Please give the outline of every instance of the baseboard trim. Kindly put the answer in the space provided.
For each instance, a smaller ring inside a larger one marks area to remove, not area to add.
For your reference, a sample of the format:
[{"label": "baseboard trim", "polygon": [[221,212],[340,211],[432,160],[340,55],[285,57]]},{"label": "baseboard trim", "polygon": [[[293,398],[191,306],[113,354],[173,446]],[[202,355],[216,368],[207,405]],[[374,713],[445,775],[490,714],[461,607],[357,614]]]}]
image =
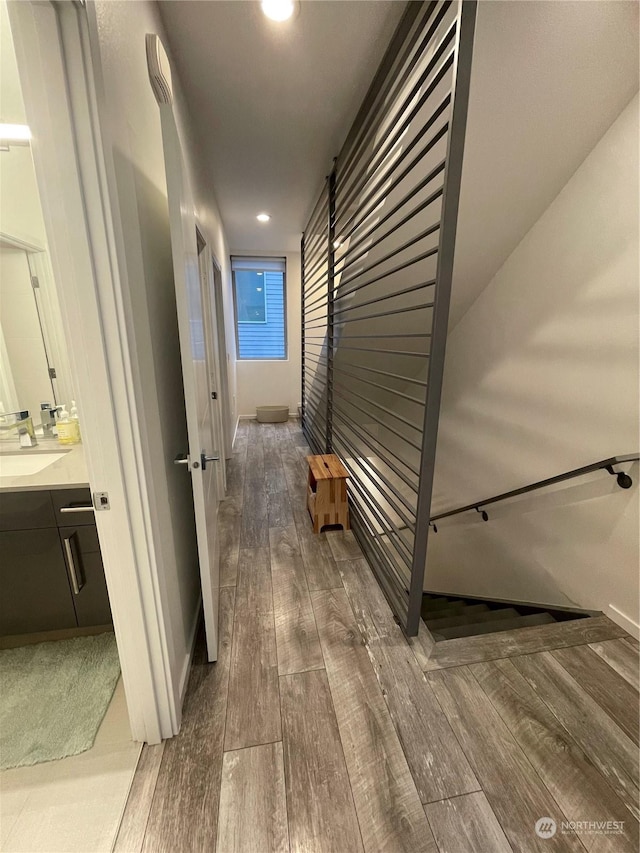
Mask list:
[{"label": "baseboard trim", "polygon": [[[253,421],[257,420],[257,415],[238,415],[238,422],[236,425],[236,432],[238,427],[239,421],[246,421],[253,420]],[[289,421],[300,421],[300,416],[291,412],[291,409],[288,418]],[[235,434],[234,439],[235,441]]]},{"label": "baseboard trim", "polygon": [[608,608],[608,615],[610,619],[623,628],[630,634],[637,639],[640,640],[640,625],[613,605],[609,603]]},{"label": "baseboard trim", "polygon": [[239,424],[239,417],[238,419],[237,417],[231,444],[232,452],[235,445],[235,442],[237,435]]}]

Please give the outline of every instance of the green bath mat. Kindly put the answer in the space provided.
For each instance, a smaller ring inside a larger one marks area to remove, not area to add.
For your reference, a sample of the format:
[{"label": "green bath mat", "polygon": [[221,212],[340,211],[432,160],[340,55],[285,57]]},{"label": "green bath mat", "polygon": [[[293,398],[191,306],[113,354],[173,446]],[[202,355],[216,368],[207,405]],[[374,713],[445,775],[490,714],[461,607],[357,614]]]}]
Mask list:
[{"label": "green bath mat", "polygon": [[91,748],[112,696],[120,674],[119,660],[114,634],[110,633],[45,643],[0,651],[0,769],[31,765],[81,753]]}]

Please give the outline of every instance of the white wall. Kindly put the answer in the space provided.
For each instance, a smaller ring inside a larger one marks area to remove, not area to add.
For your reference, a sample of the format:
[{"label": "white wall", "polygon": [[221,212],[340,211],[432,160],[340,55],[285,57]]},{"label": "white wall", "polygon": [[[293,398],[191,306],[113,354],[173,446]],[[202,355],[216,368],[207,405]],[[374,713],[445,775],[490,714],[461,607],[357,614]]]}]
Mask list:
[{"label": "white wall", "polygon": [[[135,392],[145,432],[144,447],[145,488],[151,503],[151,522],[163,611],[165,615],[171,671],[169,675],[176,696],[183,690],[188,672],[193,634],[196,624],[200,592],[191,483],[183,468],[173,464],[174,456],[188,448],[171,253],[166,184],[159,110],[150,86],[146,65],[145,34],[157,33],[169,48],[156,3],[99,0],[87,6],[99,80],[100,117],[108,168],[112,170],[114,217],[119,230],[121,278],[129,315],[128,335],[136,357]],[[174,74],[175,112],[196,201],[198,219],[204,236],[222,267],[223,285],[229,296],[229,254],[219,213],[197,151],[179,83]],[[235,394],[235,377],[231,359],[230,386]]]},{"label": "white wall", "polygon": [[[287,319],[288,358],[284,360],[265,361],[239,360],[236,365],[237,373],[237,409],[239,416],[255,416],[256,407],[260,405],[289,405],[290,416],[297,416],[297,408],[300,402],[301,370],[301,274],[299,253],[276,252],[253,252],[246,250],[233,250],[232,255],[249,255],[286,257]],[[232,339],[235,343],[235,330]]]},{"label": "white wall", "polygon": [[484,0],[478,4],[460,200],[454,280],[458,285],[452,295],[449,325],[452,329],[546,209],[638,89],[639,46],[638,37],[639,3],[622,0],[579,0],[510,2]]},{"label": "white wall", "polygon": [[[448,340],[435,476],[433,514],[616,455],[638,451],[638,96],[628,105],[452,331]],[[440,523],[438,535],[430,535],[425,589],[575,605],[602,610],[629,629],[630,625],[609,606],[638,623],[638,492],[640,469],[633,464],[634,488],[623,492],[605,472],[568,483],[550,494],[536,493],[514,505],[491,508],[489,524],[472,513]]]},{"label": "white wall", "polygon": [[46,247],[46,238],[30,147],[13,147],[7,152],[3,152],[0,161],[0,229],[3,233],[35,246]]}]

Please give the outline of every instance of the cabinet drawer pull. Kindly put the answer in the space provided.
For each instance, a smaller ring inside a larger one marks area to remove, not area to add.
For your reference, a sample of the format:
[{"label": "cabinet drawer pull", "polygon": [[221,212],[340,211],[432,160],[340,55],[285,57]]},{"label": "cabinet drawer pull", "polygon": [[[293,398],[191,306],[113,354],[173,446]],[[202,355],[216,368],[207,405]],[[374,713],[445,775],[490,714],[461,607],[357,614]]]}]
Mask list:
[{"label": "cabinet drawer pull", "polygon": [[59,513],[65,513],[88,512],[94,512],[94,507],[91,505],[87,506],[69,507],[63,507],[59,509]]},{"label": "cabinet drawer pull", "polygon": [[68,571],[73,591],[77,596],[84,585],[84,581],[79,576],[74,558],[72,542],[71,543],[72,537],[65,537],[63,541],[67,564]]}]

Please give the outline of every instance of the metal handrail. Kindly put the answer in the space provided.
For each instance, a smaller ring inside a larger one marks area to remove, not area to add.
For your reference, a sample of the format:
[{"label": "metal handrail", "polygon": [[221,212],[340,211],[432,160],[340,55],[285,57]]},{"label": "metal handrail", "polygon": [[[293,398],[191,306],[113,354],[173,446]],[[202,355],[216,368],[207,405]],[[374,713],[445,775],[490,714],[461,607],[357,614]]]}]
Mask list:
[{"label": "metal handrail", "polygon": [[483,520],[488,521],[488,515],[483,507],[527,493],[600,470],[607,470],[609,474],[616,476],[618,485],[624,489],[630,488],[633,482],[630,476],[623,472],[617,472],[613,470],[613,465],[619,465],[640,460],[640,453],[626,455],[615,456],[523,487],[451,510],[430,517],[430,523],[433,527],[435,521],[473,510],[481,513]]}]

